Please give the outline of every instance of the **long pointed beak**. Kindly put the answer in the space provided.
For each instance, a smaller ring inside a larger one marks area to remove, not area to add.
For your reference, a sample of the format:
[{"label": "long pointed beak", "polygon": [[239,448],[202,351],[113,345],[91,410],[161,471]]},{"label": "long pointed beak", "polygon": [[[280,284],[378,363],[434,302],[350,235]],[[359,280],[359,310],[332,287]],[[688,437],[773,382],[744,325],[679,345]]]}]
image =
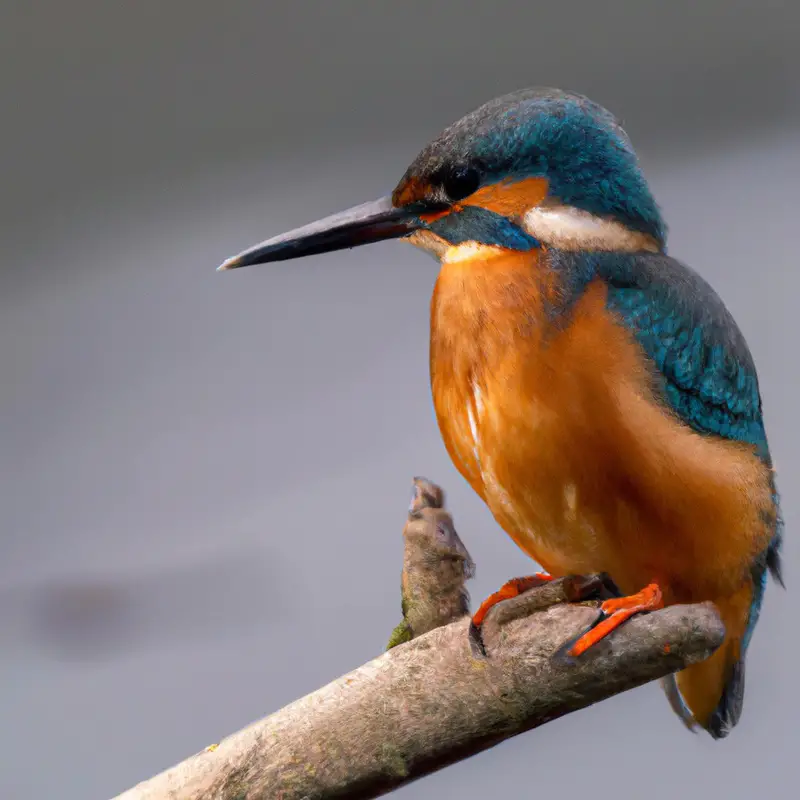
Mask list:
[{"label": "long pointed beak", "polygon": [[221,271],[291,259],[349,248],[408,235],[421,226],[418,214],[424,211],[420,204],[398,208],[393,205],[389,196],[357,206],[264,241],[226,260],[217,269]]}]

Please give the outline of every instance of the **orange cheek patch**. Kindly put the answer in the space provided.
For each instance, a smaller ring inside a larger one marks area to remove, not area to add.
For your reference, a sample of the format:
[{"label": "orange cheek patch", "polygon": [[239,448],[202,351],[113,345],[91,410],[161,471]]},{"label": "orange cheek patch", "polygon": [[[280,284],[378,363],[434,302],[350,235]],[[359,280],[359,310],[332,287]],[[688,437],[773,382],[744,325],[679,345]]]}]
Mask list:
[{"label": "orange cheek patch", "polygon": [[481,207],[509,218],[519,217],[531,208],[538,205],[546,198],[548,190],[548,180],[538,176],[515,181],[507,179],[491,185],[483,187],[461,202],[465,205]]}]

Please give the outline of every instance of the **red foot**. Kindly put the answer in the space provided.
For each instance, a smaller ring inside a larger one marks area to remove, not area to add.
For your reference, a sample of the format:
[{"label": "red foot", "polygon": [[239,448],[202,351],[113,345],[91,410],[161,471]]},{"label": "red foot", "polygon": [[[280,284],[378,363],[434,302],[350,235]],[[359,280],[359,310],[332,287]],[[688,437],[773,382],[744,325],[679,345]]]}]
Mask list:
[{"label": "red foot", "polygon": [[572,657],[579,656],[617,628],[633,615],[643,612],[653,611],[664,607],[661,589],[656,583],[651,583],[641,591],[631,596],[606,600],[600,607],[604,615],[597,624],[577,639],[568,650],[567,654]]},{"label": "red foot", "polygon": [[483,622],[489,610],[495,605],[503,601],[517,596],[535,587],[553,580],[552,576],[545,572],[540,572],[530,576],[516,578],[509,580],[496,592],[485,599],[472,618],[472,627],[479,629]]}]

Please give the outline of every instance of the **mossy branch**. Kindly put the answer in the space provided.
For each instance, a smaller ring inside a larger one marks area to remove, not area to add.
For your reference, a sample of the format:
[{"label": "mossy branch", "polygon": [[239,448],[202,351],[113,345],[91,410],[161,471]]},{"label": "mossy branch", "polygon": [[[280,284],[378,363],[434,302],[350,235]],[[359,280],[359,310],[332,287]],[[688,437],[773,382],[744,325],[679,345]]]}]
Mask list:
[{"label": "mossy branch", "polygon": [[469,646],[467,618],[451,623],[398,646],[340,678],[119,796],[119,800],[321,800],[332,798],[372,798],[556,718],[678,670],[709,656],[722,642],[725,630],[712,604],[673,607],[631,620],[571,665],[553,657],[563,643],[586,628],[598,615],[594,607],[566,603],[570,594],[566,580],[558,580],[491,609],[482,628],[487,657],[476,657]]}]

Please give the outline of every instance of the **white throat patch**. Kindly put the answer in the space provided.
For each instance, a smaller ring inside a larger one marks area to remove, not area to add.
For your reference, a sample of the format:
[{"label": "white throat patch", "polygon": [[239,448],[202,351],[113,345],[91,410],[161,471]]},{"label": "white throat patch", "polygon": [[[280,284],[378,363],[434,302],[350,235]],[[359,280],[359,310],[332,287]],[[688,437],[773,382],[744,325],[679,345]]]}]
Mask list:
[{"label": "white throat patch", "polygon": [[468,261],[475,259],[486,259],[493,256],[508,254],[509,250],[472,241],[468,241],[457,245],[452,245],[428,230],[418,230],[405,239],[417,247],[426,251],[442,263],[454,263]]},{"label": "white throat patch", "polygon": [[442,254],[441,259],[443,263],[456,263],[478,259],[485,260],[493,256],[503,255],[510,252],[506,249],[471,241],[448,247]]}]

